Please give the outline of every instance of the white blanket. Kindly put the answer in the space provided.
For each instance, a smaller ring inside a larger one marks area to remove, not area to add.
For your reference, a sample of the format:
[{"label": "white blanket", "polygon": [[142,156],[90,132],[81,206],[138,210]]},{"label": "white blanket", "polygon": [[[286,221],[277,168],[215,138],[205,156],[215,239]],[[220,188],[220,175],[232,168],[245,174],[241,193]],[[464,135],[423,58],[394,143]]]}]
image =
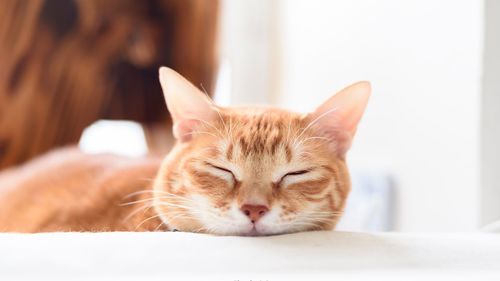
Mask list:
[{"label": "white blanket", "polygon": [[0,280],[207,280],[254,280],[400,280],[436,278],[440,280],[500,280],[500,235],[480,233],[456,234],[431,234],[315,232],[266,237],[222,237],[178,232],[158,233],[69,233],[25,234],[0,234]]}]

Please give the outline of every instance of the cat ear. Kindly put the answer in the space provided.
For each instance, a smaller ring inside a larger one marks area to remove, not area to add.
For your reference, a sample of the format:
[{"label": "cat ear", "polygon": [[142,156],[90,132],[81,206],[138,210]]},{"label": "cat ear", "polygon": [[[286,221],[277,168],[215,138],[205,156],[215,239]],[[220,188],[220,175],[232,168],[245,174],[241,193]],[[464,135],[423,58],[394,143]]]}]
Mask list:
[{"label": "cat ear", "polygon": [[192,134],[201,123],[211,123],[217,115],[215,107],[207,95],[203,93],[186,79],[172,69],[165,67],[160,67],[159,72],[160,83],[163,91],[166,103],[173,120],[173,132],[176,139],[183,142],[188,141],[192,138]]},{"label": "cat ear", "polygon": [[371,87],[369,82],[359,82],[345,88],[330,98],[316,109],[316,110],[307,117],[309,124],[313,125],[320,130],[322,134],[329,138],[332,142],[338,155],[343,158],[350,147],[351,143],[356,131],[357,126],[363,114],[371,92]]}]

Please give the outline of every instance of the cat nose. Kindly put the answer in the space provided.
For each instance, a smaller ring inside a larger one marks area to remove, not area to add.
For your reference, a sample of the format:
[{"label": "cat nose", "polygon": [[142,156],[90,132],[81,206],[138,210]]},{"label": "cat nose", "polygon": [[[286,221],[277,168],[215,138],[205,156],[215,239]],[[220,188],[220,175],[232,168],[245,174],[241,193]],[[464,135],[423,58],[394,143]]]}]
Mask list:
[{"label": "cat nose", "polygon": [[268,207],[267,207],[263,205],[253,205],[245,204],[240,208],[243,213],[248,217],[249,217],[252,223],[255,223],[269,211]]}]

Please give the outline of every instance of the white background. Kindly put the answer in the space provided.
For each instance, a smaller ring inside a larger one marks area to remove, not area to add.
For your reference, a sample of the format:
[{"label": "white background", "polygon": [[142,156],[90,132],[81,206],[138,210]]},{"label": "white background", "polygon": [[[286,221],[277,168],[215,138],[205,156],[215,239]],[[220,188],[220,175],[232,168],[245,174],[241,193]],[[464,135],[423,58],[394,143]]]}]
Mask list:
[{"label": "white background", "polygon": [[[349,157],[351,166],[386,172],[394,176],[398,190],[396,229],[406,231],[440,231],[473,230],[480,226],[480,113],[484,13],[482,1],[431,0],[393,1],[389,0],[321,1],[282,0],[278,1],[227,1],[223,11],[223,26],[222,55],[228,59],[233,74],[232,103],[269,101],[277,105],[300,111],[310,110],[339,89],[358,80],[372,81],[373,95]],[[238,22],[248,22],[244,30],[233,31],[236,14]],[[242,85],[238,80],[254,82]],[[262,19],[255,23],[256,16]]]}]

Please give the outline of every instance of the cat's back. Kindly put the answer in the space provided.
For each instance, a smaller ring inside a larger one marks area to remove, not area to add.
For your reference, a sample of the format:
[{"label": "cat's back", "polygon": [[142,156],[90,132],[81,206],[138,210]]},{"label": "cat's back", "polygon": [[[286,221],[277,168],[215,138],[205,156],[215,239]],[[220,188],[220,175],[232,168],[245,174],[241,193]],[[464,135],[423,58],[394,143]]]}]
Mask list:
[{"label": "cat's back", "polygon": [[128,195],[148,188],[155,176],[161,162],[160,158],[148,157],[137,159],[105,154],[93,155],[86,154],[75,148],[66,148],[51,152],[22,166],[9,169],[0,173],[0,231],[27,231],[80,230],[107,230],[102,227],[112,230],[127,230],[127,226],[120,226],[118,218],[123,216],[129,209],[120,207],[120,203]]}]

